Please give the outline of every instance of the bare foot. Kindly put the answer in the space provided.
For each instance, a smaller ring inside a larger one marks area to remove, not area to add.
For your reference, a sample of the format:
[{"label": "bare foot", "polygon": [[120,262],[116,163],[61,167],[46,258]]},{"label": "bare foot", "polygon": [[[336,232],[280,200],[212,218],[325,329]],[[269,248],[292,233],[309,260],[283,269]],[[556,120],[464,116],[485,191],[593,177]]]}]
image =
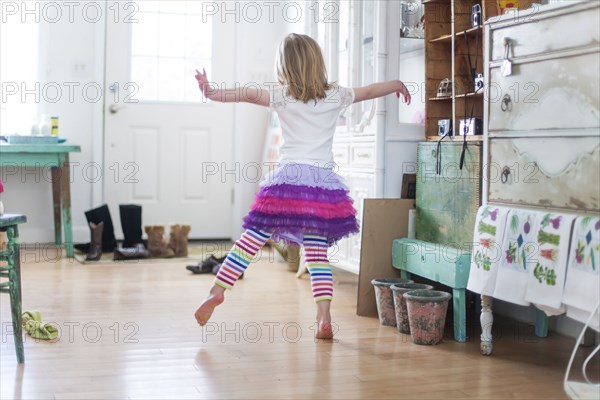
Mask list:
[{"label": "bare foot", "polygon": [[198,308],[195,313],[195,317],[199,325],[203,326],[207,323],[211,316],[216,306],[220,305],[224,300],[224,293],[225,289],[218,286],[213,286],[208,296]]},{"label": "bare foot", "polygon": [[315,334],[315,339],[333,339],[333,329],[331,323],[331,317],[330,308],[331,300],[323,300],[316,303],[317,307],[317,330]]},{"label": "bare foot", "polygon": [[328,321],[322,321],[318,323],[318,329],[315,335],[316,340],[317,339],[333,339],[333,331],[331,323]]}]

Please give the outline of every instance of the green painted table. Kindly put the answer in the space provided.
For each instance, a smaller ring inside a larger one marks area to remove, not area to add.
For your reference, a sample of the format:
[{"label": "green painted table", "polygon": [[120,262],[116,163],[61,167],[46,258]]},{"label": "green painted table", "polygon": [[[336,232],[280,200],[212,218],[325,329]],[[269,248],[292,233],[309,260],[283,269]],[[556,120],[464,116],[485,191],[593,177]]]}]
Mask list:
[{"label": "green painted table", "polygon": [[18,168],[26,167],[51,168],[51,175],[54,219],[55,243],[58,245],[62,244],[61,225],[64,225],[64,240],[67,257],[73,257],[73,244],[70,187],[70,175],[69,152],[81,152],[80,146],[59,144],[43,145],[39,144],[19,145],[0,145],[0,167],[4,168],[3,177],[18,173]]},{"label": "green painted table", "polygon": [[0,231],[6,231],[8,239],[7,248],[0,250],[0,261],[6,261],[7,265],[0,265],[0,277],[4,278],[8,278],[8,281],[0,283],[0,292],[5,293],[9,293],[10,297],[12,319],[14,340],[18,363],[24,363],[24,353],[22,329],[22,312],[21,305],[22,301],[21,290],[20,267],[20,250],[18,230],[18,225],[27,221],[25,215],[9,214],[4,214],[0,216]]}]

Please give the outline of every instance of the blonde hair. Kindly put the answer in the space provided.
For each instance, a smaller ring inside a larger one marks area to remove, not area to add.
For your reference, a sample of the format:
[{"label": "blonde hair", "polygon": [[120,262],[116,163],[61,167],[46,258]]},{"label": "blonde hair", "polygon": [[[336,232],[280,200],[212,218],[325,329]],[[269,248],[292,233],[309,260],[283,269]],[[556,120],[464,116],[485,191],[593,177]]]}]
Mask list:
[{"label": "blonde hair", "polygon": [[288,95],[306,103],[310,100],[321,99],[326,98],[326,91],[334,87],[328,80],[325,64],[321,50],[317,42],[307,35],[293,33],[286,36],[282,42],[279,49],[279,53],[276,60],[276,69],[278,82],[282,85],[288,85]]}]

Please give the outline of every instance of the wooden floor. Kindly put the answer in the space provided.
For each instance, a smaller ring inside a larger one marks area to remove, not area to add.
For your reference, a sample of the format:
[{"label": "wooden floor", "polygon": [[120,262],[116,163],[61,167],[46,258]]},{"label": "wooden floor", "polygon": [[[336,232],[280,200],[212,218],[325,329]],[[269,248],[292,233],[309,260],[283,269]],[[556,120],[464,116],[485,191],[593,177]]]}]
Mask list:
[{"label": "wooden floor", "polygon": [[45,321],[57,323],[61,330],[60,340],[54,343],[40,342],[27,338],[25,346],[26,366],[17,366],[10,329],[10,307],[7,294],[0,296],[2,329],[0,387],[1,398],[45,399],[132,398],[156,399],[271,398],[420,398],[566,398],[562,389],[563,375],[574,340],[556,335],[543,340],[533,337],[529,327],[512,322],[497,328],[494,355],[486,358],[479,354],[478,327],[470,326],[470,341],[465,344],[454,342],[450,336],[439,346],[418,346],[392,328],[379,326],[377,319],[355,316],[357,280],[355,275],[336,270],[334,320],[339,326],[335,342],[314,342],[313,336],[315,308],[311,298],[308,278],[297,280],[293,273],[267,255],[250,269],[213,316],[212,324],[200,330],[193,317],[194,309],[211,285],[212,275],[189,275],[182,262],[146,264],[139,262],[92,266],[65,259],[57,261],[51,252],[26,253],[22,272],[24,310],[40,310]]}]

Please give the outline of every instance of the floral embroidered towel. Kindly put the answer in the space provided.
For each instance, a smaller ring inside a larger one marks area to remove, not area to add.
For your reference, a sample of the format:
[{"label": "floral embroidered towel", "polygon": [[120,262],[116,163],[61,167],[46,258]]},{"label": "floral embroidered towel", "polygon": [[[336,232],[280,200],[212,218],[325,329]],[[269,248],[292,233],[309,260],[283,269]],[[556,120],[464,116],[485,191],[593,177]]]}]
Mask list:
[{"label": "floral embroidered towel", "polygon": [[564,287],[567,271],[568,252],[572,225],[575,216],[555,213],[543,213],[535,233],[536,253],[532,259],[531,269],[528,275],[527,287],[525,300],[534,304],[548,315],[557,315],[566,312],[562,302]]},{"label": "floral embroidered towel", "polygon": [[485,295],[493,295],[496,282],[497,269],[501,259],[501,246],[505,228],[506,218],[510,209],[494,206],[485,205],[479,208],[477,215],[475,226],[469,279],[467,287],[468,290]]},{"label": "floral embroidered towel", "polygon": [[501,248],[501,258],[493,297],[498,299],[525,306],[530,304],[525,298],[528,276],[536,265],[533,261],[537,256],[537,234],[539,224],[544,214],[529,210],[513,209],[508,213],[505,232]]},{"label": "floral embroidered towel", "polygon": [[[567,307],[567,316],[579,321],[585,323],[600,300],[600,217],[580,216],[575,220],[569,254],[568,271],[563,298],[563,302]],[[600,331],[598,313],[590,324],[596,331]]]}]

